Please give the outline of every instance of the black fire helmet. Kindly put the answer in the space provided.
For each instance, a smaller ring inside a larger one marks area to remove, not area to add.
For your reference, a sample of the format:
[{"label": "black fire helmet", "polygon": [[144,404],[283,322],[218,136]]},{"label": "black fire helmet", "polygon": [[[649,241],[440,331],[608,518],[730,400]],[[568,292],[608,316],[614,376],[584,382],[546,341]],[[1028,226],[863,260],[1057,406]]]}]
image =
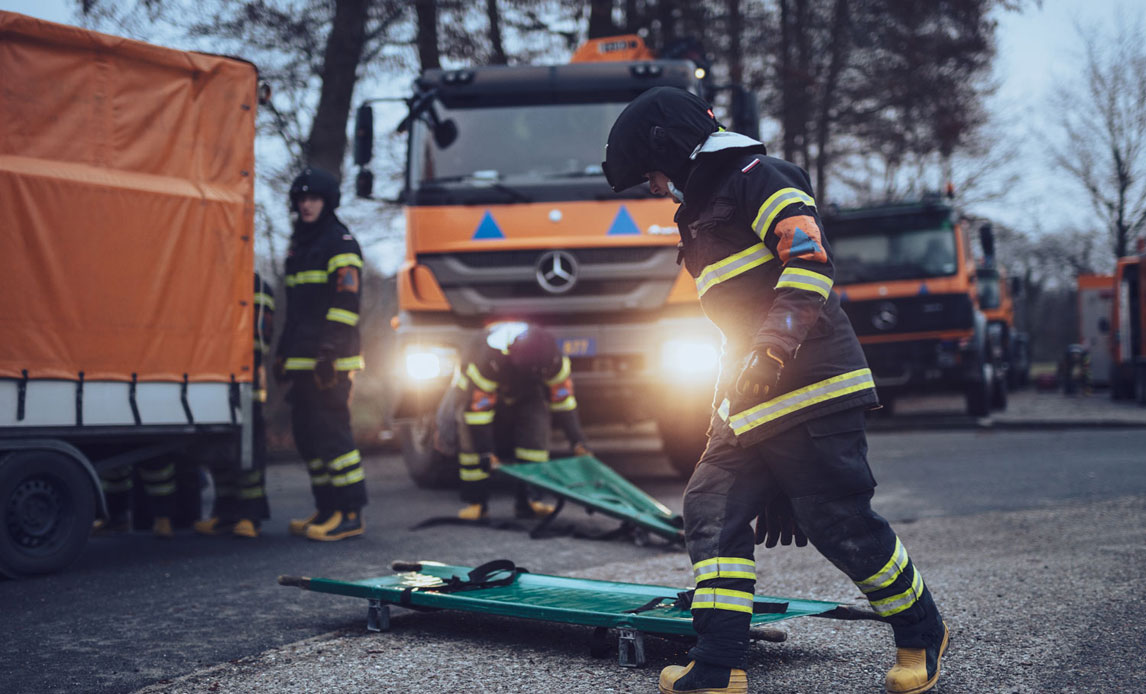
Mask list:
[{"label": "black fire helmet", "polygon": [[508,347],[509,361],[519,373],[526,373],[541,377],[556,370],[561,360],[561,352],[555,337],[549,331],[531,324],[527,329],[518,336]]},{"label": "black fire helmet", "polygon": [[332,211],[337,208],[340,202],[340,189],[338,181],[333,175],[326,171],[309,165],[292,182],[289,195],[291,203],[291,210],[296,209],[297,199],[305,193],[316,194],[324,199],[324,211]]},{"label": "black fire helmet", "polygon": [[619,192],[644,182],[646,172],[662,171],[679,187],[683,188],[689,169],[689,157],[696,148],[721,127],[707,103],[699,97],[683,89],[662,86],[646,90],[628,105],[613,124],[606,145],[606,159],[602,166],[607,179],[614,192]]}]

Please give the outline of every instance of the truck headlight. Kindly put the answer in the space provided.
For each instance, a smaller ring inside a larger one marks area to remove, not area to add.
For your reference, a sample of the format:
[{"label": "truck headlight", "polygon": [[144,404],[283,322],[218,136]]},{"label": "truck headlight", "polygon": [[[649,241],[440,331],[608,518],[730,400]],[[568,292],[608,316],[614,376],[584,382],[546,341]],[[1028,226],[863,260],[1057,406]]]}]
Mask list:
[{"label": "truck headlight", "polygon": [[457,360],[455,351],[449,348],[439,347],[416,346],[407,348],[405,352],[405,365],[406,377],[410,380],[417,382],[428,381],[449,375],[452,371]]},{"label": "truck headlight", "polygon": [[715,374],[719,363],[719,350],[712,342],[704,340],[682,339],[670,339],[663,343],[661,353],[661,362],[662,368],[666,373],[687,378],[694,378],[705,377]]}]

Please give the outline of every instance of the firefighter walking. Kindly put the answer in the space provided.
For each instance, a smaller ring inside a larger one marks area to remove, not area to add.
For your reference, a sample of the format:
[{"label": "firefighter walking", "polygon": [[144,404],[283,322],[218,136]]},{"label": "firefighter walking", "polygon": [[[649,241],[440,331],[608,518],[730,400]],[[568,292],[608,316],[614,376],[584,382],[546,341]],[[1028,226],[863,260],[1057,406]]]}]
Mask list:
[{"label": "firefighter walking", "polygon": [[659,87],[639,95],[617,118],[608,138],[604,168],[611,187],[619,192],[648,180],[651,192],[676,198],[681,257],[694,280],[704,312],[723,333],[725,345],[707,446],[686,488],[683,507],[686,541],[697,584],[691,607],[698,640],[687,666],[668,666],[660,673],[660,692],[747,692],[745,661],[755,585],[754,544],[810,543],[852,580],[892,628],[898,655],[884,682],[889,694],[916,694],[934,688],[949,634],[929,591],[898,536],[870,505],[875,483],[867,462],[864,411],[878,405],[873,381],[858,341],[832,290],[833,264],[807,174],[795,165],[767,155],[761,142],[722,129],[704,100],[680,89]]},{"label": "firefighter walking", "polygon": [[360,247],[344,224],[333,214],[340,201],[338,182],[331,174],[310,166],[293,181],[290,191],[290,206],[296,217],[285,266],[286,320],[276,353],[275,376],[289,383],[292,431],[297,449],[307,465],[316,509],[309,517],[290,521],[290,533],[321,541],[335,541],[361,535],[364,531],[361,510],[367,501],[364,468],[352,435],[349,406],[353,373],[364,368],[358,328],[362,262]]},{"label": "firefighter walking", "polygon": [[[479,337],[463,357],[438,411],[435,447],[441,455],[457,451],[462,499],[466,504],[457,515],[463,520],[479,520],[487,517],[491,474],[498,462],[546,462],[549,458],[550,427],[554,422],[563,431],[575,455],[588,455],[572,385],[570,359],[562,355],[554,335],[540,327],[521,323],[503,323],[494,326]],[[519,485],[516,492],[515,515],[520,518],[543,517],[553,512],[554,506],[529,498],[525,485]]]}]

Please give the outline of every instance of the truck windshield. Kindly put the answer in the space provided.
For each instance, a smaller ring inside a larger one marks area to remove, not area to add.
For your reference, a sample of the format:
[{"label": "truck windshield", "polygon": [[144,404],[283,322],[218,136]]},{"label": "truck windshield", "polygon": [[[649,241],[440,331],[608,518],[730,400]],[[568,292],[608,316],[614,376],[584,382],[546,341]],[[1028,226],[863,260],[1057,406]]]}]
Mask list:
[{"label": "truck windshield", "polygon": [[829,239],[834,252],[835,280],[837,285],[844,284],[948,276],[955,274],[957,270],[956,236],[952,228],[936,228],[892,231],[852,232]]},{"label": "truck windshield", "polygon": [[601,165],[604,155],[604,146],[611,126],[626,104],[622,103],[581,103],[501,106],[481,108],[447,109],[441,103],[434,105],[442,119],[453,119],[457,126],[458,138],[446,148],[439,148],[435,143],[428,127],[420,121],[412,134],[410,180],[414,186],[429,182],[472,182],[479,186],[490,179],[523,183],[531,181],[554,181],[603,176]]}]

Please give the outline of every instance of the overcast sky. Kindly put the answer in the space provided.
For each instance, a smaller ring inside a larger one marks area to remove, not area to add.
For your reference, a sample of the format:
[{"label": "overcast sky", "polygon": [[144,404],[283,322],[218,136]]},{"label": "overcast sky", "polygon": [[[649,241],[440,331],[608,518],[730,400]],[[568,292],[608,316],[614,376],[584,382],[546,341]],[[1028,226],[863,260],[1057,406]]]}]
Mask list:
[{"label": "overcast sky", "polygon": [[[979,212],[1022,229],[1029,229],[1032,215],[1039,217],[1048,229],[1085,223],[1090,211],[1066,207],[1063,201],[1079,193],[1051,169],[1041,145],[1048,131],[1045,108],[1049,92],[1056,80],[1070,76],[1077,70],[1076,35],[1074,24],[1085,8],[1084,21],[1110,24],[1120,7],[1134,8],[1133,0],[1088,0],[1085,4],[1074,0],[1043,0],[1041,8],[1032,8],[1022,13],[999,12],[998,45],[995,74],[999,89],[990,102],[992,112],[999,115],[1007,131],[1024,142],[1022,160],[1023,184],[1009,196],[1007,205],[992,205]],[[0,0],[0,9],[16,11],[54,21],[70,23],[75,0]],[[404,84],[396,88],[395,94],[404,90]]]}]

